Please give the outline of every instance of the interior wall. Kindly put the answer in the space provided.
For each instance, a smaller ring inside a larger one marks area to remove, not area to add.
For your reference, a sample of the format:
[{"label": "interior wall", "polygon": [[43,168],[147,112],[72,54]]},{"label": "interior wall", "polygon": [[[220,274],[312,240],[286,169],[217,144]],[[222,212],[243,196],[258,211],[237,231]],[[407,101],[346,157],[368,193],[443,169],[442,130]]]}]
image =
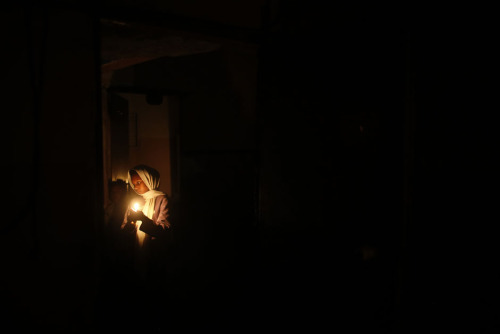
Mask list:
[{"label": "interior wall", "polygon": [[[146,164],[158,170],[161,178],[160,190],[165,192],[170,196],[172,194],[171,179],[170,135],[170,126],[168,104],[168,97],[163,97],[161,104],[157,105],[152,105],[147,102],[145,94],[121,93],[119,95],[129,100],[129,142],[122,145],[129,145],[129,156],[128,167],[119,166],[122,171],[126,171],[136,165],[141,164]],[[122,173],[118,177],[127,180],[127,175]]]}]

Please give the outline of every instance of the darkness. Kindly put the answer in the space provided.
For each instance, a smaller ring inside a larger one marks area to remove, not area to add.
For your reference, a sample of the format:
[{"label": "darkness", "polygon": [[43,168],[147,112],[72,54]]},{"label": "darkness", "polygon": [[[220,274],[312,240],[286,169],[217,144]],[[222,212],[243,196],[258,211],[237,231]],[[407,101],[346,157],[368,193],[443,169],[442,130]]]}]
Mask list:
[{"label": "darkness", "polygon": [[[143,5],[105,1],[98,7],[81,6],[79,1],[14,6],[2,8],[4,77],[2,81],[5,145],[9,148],[4,177],[10,180],[5,196],[14,201],[1,225],[4,261],[2,284],[3,324],[28,329],[47,329],[75,332],[136,329],[126,306],[140,307],[152,333],[174,329],[259,330],[364,330],[379,333],[419,333],[429,330],[448,331],[465,328],[477,334],[498,332],[494,235],[497,172],[494,80],[492,24],[488,8],[423,8],[411,3],[401,7],[329,5],[298,1],[243,3],[241,11],[221,0],[219,10],[205,11],[201,4],[188,10],[180,4],[163,5],[150,0]],[[179,171],[180,199],[174,204],[179,231],[178,267],[169,286],[146,301],[133,299],[125,284],[100,266],[102,259],[103,147],[101,96],[101,19],[145,24],[222,45],[214,51],[177,57],[160,57],[134,67],[139,74],[132,89],[161,90],[181,95]],[[233,56],[250,45],[258,51],[246,58]],[[246,77],[256,63],[255,83]],[[251,117],[243,118],[241,110],[250,110]]]}]

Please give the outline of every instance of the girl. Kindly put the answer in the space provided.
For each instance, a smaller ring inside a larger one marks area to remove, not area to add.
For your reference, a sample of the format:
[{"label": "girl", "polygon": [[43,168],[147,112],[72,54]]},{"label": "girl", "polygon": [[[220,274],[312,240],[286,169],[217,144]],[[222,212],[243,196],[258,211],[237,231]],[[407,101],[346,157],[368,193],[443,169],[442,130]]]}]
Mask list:
[{"label": "girl", "polygon": [[169,215],[168,199],[165,193],[158,190],[160,185],[160,173],[155,169],[145,165],[138,165],[129,170],[128,175],[128,181],[133,190],[142,197],[143,207],[141,210],[134,206],[139,203],[134,203],[128,208],[121,226],[122,230],[127,231],[135,235],[134,242],[134,260],[135,268],[143,279],[151,270],[162,266],[162,261],[159,260],[166,256],[167,249],[172,240],[172,227],[168,219]]}]

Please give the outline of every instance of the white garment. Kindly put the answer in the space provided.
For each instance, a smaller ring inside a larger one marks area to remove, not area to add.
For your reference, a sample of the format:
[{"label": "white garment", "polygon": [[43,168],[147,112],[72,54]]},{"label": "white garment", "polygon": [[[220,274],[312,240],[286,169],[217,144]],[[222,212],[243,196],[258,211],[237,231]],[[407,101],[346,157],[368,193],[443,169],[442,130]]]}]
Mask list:
[{"label": "white garment", "polygon": [[[155,202],[155,198],[160,195],[165,195],[164,192],[158,190],[160,185],[160,176],[158,171],[151,167],[144,165],[138,165],[131,169],[128,173],[128,181],[131,186],[132,184],[130,171],[135,171],[148,188],[150,190],[145,193],[139,195],[143,197],[145,201],[142,211],[147,218],[153,219]],[[139,245],[142,248],[144,240],[146,234],[139,229],[143,221],[136,221],[136,238]],[[135,187],[132,187],[136,192]]]}]

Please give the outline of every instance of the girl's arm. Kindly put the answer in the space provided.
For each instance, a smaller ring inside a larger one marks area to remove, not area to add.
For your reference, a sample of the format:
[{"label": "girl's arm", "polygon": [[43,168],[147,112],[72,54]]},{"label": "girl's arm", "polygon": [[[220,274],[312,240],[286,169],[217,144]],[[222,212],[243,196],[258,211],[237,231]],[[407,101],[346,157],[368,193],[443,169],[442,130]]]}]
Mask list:
[{"label": "girl's arm", "polygon": [[141,217],[142,223],[140,227],[140,230],[154,237],[160,237],[165,234],[165,232],[171,229],[171,225],[168,219],[169,217],[168,199],[165,197],[158,198],[160,202],[157,210],[159,211],[156,220],[154,221],[145,216],[142,219]]}]

